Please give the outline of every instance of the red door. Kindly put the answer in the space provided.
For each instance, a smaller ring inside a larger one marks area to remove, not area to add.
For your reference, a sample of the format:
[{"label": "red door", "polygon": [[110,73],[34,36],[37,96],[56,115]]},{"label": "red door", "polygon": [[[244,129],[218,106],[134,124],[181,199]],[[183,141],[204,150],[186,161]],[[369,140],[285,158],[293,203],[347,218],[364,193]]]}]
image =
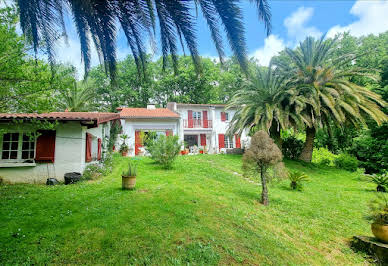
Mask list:
[{"label": "red door", "polygon": [[138,155],[139,153],[139,148],[143,146],[142,144],[141,137],[140,135],[141,131],[135,131],[135,155]]}]

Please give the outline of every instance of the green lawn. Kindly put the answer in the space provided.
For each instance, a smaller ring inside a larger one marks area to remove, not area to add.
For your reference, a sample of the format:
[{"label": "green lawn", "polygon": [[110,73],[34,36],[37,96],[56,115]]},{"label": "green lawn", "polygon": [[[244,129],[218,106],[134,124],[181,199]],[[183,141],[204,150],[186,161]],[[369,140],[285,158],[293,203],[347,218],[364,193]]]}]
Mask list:
[{"label": "green lawn", "polygon": [[286,162],[287,168],[302,170],[312,177],[302,193],[289,190],[287,179],[270,185],[270,205],[265,207],[258,203],[261,188],[256,184],[250,182],[234,172],[241,173],[241,156],[225,155],[179,156],[173,170],[164,170],[147,158],[140,159],[136,191],[121,191],[121,173],[128,159],[116,157],[114,171],[108,176],[96,181],[83,182],[75,185],[50,187],[42,185],[0,185],[0,264],[110,264],[195,264],[199,265],[220,264],[356,264],[369,263],[361,254],[354,253],[349,247],[348,241],[354,235],[370,235],[369,225],[362,217],[367,211],[367,202],[374,197],[373,186],[360,180],[357,174],[335,169],[306,166],[296,162]]}]

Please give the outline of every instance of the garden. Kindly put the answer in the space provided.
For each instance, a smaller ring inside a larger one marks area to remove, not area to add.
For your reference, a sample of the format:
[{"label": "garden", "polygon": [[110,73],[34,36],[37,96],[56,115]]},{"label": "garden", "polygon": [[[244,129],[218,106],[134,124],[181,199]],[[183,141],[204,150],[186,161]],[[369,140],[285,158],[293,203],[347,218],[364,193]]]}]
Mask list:
[{"label": "garden", "polygon": [[201,264],[206,265],[243,263],[248,264],[359,264],[373,262],[362,253],[354,252],[349,246],[349,241],[353,235],[371,235],[369,222],[363,217],[369,213],[368,203],[375,198],[376,185],[368,181],[359,171],[351,172],[328,166],[285,160],[285,164],[289,171],[304,172],[309,178],[303,185],[303,190],[291,190],[289,179],[274,179],[269,184],[270,206],[260,204],[260,186],[258,180],[244,177],[242,170],[242,157],[238,155],[210,155],[178,156],[171,169],[167,170],[146,156],[137,160],[137,181],[135,190],[121,190],[121,174],[127,170],[130,159],[116,154],[113,158],[113,168],[105,176],[71,185],[46,186],[42,185],[0,185],[0,215],[2,219],[0,230],[1,253],[0,260],[2,264],[139,264]]}]

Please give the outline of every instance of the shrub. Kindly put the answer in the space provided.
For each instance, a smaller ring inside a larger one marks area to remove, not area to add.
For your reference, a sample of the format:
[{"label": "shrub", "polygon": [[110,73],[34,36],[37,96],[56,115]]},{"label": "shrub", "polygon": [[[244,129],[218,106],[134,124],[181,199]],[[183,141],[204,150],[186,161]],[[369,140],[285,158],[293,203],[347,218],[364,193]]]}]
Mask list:
[{"label": "shrub", "polygon": [[326,166],[334,166],[334,160],[339,156],[337,155],[332,153],[326,148],[317,148],[319,149],[314,149],[312,158],[312,162],[319,165]]},{"label": "shrub", "polygon": [[371,201],[369,205],[370,213],[366,218],[370,221],[374,223],[385,225],[388,225],[388,201],[386,197],[381,193],[379,193],[378,192],[379,196],[376,200]]},{"label": "shrub", "polygon": [[308,180],[308,176],[305,173],[297,171],[294,171],[289,173],[290,185],[291,189],[301,191],[303,188],[303,182],[307,181]]},{"label": "shrub", "polygon": [[268,179],[267,170],[278,163],[282,160],[282,153],[278,147],[265,131],[261,130],[254,134],[254,135],[251,139],[251,143],[249,148],[245,152],[243,158],[243,166],[244,174],[256,174],[260,173],[262,189],[261,199],[261,203],[267,206],[269,202],[268,197],[268,192],[267,185]]},{"label": "shrub", "polygon": [[388,174],[386,173],[382,174],[375,174],[370,176],[371,178],[371,182],[372,182],[377,185],[376,190],[379,192],[386,192],[388,187]]},{"label": "shrub", "polygon": [[102,163],[96,163],[87,165],[83,173],[82,178],[82,179],[87,180],[94,180],[106,175],[109,174],[112,170],[113,163],[113,159],[111,153],[108,153],[105,157],[101,162]]},{"label": "shrub", "polygon": [[289,136],[283,140],[282,146],[282,150],[284,157],[290,159],[294,160],[298,159],[303,149],[303,141],[293,136]]},{"label": "shrub", "polygon": [[122,175],[125,176],[129,177],[133,177],[137,176],[137,161],[133,159],[131,160],[130,160],[128,164],[128,168],[124,171],[123,171]]},{"label": "shrub", "polygon": [[358,160],[354,157],[348,154],[344,153],[342,153],[334,160],[335,166],[338,168],[344,169],[349,171],[354,172],[357,170],[358,166]]},{"label": "shrub", "polygon": [[152,159],[156,162],[162,165],[166,169],[171,167],[173,162],[180,151],[182,145],[179,141],[178,136],[166,136],[162,135],[157,138],[153,140],[148,142],[147,150],[150,154]]}]

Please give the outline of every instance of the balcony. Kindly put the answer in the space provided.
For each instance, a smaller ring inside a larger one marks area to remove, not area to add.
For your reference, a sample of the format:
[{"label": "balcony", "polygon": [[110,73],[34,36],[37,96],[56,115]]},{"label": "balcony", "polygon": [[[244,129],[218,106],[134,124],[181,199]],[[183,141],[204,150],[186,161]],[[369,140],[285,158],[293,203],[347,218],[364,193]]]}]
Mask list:
[{"label": "balcony", "polygon": [[184,128],[194,128],[198,129],[199,128],[212,128],[212,120],[195,119],[189,120],[185,119],[184,118],[183,123]]}]

